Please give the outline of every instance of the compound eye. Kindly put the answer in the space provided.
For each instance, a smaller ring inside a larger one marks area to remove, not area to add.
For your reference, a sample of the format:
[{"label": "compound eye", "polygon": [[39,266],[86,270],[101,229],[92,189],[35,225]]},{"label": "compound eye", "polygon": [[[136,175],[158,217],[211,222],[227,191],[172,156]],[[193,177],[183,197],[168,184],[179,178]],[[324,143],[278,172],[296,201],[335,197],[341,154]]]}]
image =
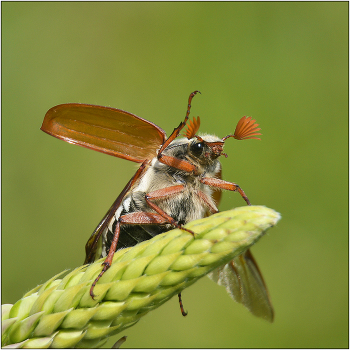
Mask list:
[{"label": "compound eye", "polygon": [[191,152],[192,152],[194,156],[198,157],[202,154],[204,146],[204,143],[200,142],[199,143],[195,143],[191,145]]}]

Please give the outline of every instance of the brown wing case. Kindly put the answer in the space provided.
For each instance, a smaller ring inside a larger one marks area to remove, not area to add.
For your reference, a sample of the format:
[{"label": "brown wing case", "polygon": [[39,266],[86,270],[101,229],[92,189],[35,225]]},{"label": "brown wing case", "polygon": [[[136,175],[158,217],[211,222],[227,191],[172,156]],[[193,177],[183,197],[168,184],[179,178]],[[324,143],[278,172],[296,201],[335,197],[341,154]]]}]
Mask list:
[{"label": "brown wing case", "polygon": [[72,103],[59,105],[52,108],[46,113],[41,129],[45,132],[64,141],[75,144],[121,158],[136,162],[142,162],[147,159],[150,159],[156,156],[156,151],[164,142],[166,138],[165,131],[156,125],[148,121],[137,116],[119,109],[93,105]]}]

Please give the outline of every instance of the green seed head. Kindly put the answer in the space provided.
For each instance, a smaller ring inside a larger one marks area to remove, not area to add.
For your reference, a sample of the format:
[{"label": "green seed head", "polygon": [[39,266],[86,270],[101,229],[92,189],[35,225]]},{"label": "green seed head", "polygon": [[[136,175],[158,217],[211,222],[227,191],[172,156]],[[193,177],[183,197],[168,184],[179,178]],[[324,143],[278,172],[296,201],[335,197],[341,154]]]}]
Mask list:
[{"label": "green seed head", "polygon": [[[6,304],[2,306],[2,345],[14,347],[47,348],[98,347],[109,337],[135,324],[140,318],[218,267],[223,266],[244,252],[260,238],[268,228],[275,225],[281,216],[276,211],[260,206],[248,206],[220,213],[190,223],[185,227],[195,232],[195,236],[185,231],[177,229],[159,235],[134,247],[117,252],[114,256],[112,265],[101,278],[94,288],[95,300],[90,297],[90,288],[93,282],[102,269],[102,259],[74,270],[61,279],[58,274],[42,285],[35,288],[13,305]],[[210,275],[215,281],[220,279],[219,271]]]}]

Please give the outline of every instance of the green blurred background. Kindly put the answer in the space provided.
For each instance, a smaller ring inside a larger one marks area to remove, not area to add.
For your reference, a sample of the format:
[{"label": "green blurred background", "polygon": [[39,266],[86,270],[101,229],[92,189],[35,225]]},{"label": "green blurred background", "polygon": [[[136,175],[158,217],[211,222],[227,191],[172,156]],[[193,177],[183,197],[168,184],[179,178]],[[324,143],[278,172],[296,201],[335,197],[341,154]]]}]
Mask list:
[{"label": "green blurred background", "polygon": [[[123,347],[260,347],[265,348],[281,347],[348,347],[348,25],[348,2],[254,2],[138,3],[2,2],[2,303],[13,303],[27,291],[64,269],[78,266],[84,261],[84,243],[135,170],[135,164],[65,143],[39,131],[46,110],[55,105],[70,102],[77,102],[117,107],[154,122],[170,133],[184,117],[189,93],[197,89],[203,93],[193,98],[192,115],[202,117],[201,131],[223,136],[233,132],[237,121],[244,115],[252,116],[262,125],[262,141],[251,140],[243,142],[228,140],[225,150],[230,156],[222,159],[224,179],[238,183],[245,191],[253,204],[270,206],[282,214],[282,221],[252,249],[265,278],[275,309],[275,322],[270,324],[254,317],[243,307],[233,302],[223,289],[205,277],[183,293],[184,304],[189,313],[185,319],[181,316],[176,298],[146,316],[135,326],[123,332],[128,338]],[[220,210],[245,205],[238,193],[224,193]]]}]

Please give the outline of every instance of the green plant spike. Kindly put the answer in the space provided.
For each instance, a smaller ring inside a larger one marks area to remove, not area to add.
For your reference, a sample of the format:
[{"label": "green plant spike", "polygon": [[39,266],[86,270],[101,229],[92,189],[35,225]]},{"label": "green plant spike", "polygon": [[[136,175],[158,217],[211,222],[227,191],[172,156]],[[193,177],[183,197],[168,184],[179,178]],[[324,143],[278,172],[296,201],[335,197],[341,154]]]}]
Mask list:
[{"label": "green plant spike", "polygon": [[44,284],[33,289],[13,305],[9,304],[2,305],[2,346],[14,348],[87,348],[98,347],[110,337],[133,325],[142,317],[210,272],[241,254],[254,244],[265,232],[270,227],[274,226],[280,218],[279,214],[271,209],[261,206],[246,206],[218,213],[206,218],[190,222],[185,227],[195,232],[195,236],[185,231],[177,229],[158,235],[133,247],[116,252],[111,266],[98,282],[94,289],[95,301],[89,294],[90,287],[102,268],[102,259],[74,270],[61,279],[56,275]]}]

